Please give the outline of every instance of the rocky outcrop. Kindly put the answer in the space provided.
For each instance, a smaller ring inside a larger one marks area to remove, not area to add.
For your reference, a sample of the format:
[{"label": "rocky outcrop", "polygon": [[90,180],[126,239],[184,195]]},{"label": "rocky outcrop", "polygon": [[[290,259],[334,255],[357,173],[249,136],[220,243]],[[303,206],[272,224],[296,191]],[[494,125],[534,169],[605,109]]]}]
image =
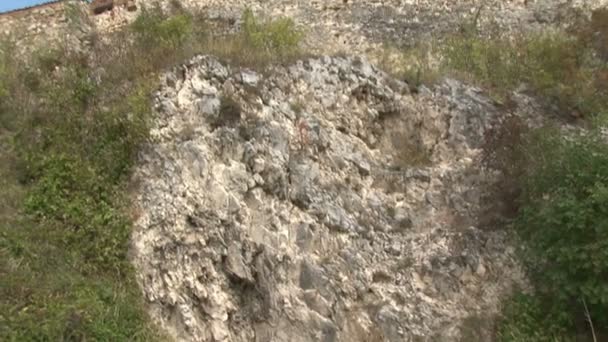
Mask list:
[{"label": "rocky outcrop", "polygon": [[515,284],[524,280],[503,231],[481,227],[478,218],[482,209],[485,185],[492,181],[491,173],[482,169],[479,162],[484,133],[496,122],[498,111],[478,90],[448,79],[432,91],[423,87],[418,94],[411,94],[406,83],[395,80],[360,57],[311,58],[289,66],[273,67],[263,73],[227,67],[211,57],[199,56],[168,73],[155,97],[156,118],[151,142],[142,153],[135,179],[138,217],[132,239],[132,258],[144,293],[156,321],[180,341],[419,341],[428,338],[445,341],[486,339],[500,298]]}]

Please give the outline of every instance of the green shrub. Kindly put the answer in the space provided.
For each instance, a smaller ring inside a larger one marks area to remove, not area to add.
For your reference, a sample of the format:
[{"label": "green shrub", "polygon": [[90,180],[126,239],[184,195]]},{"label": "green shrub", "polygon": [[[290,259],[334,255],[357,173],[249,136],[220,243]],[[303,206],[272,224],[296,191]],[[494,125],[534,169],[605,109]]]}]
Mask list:
[{"label": "green shrub", "polygon": [[595,332],[600,334],[608,331],[608,285],[604,280],[608,272],[608,148],[603,136],[594,129],[584,133],[565,133],[556,129],[544,128],[527,134],[510,155],[502,156],[498,163],[508,163],[509,158],[516,166],[507,166],[513,170],[509,175],[518,177],[519,209],[514,223],[521,248],[521,259],[526,267],[535,289],[534,295],[519,294],[506,303],[498,334],[501,341],[572,341],[585,337],[591,338],[587,317],[587,309],[594,324]]},{"label": "green shrub", "polygon": [[548,298],[541,298],[537,296],[519,293],[508,301],[502,311],[503,317],[497,333],[499,341],[504,342],[559,342],[574,341],[572,334],[573,326],[571,317],[567,308],[550,301]]},{"label": "green shrub", "polygon": [[179,62],[183,59],[189,57],[185,52],[184,46],[193,39],[193,29],[192,16],[185,12],[173,16],[169,16],[163,12],[159,5],[149,8],[146,7],[142,8],[141,13],[131,25],[131,29],[134,35],[135,41],[135,52],[138,54],[133,58],[145,61],[145,65],[150,69],[147,72],[167,67]]},{"label": "green shrub", "polygon": [[243,12],[243,34],[247,43],[254,49],[260,49],[269,54],[277,54],[282,56],[292,54],[297,50],[299,44],[303,37],[303,33],[297,29],[294,22],[288,18],[280,18],[273,20],[262,22],[256,18],[251,10],[248,9]]},{"label": "green shrub", "polygon": [[533,139],[529,145],[528,171],[526,178],[520,213],[516,223],[519,234],[526,243],[526,258],[531,268],[531,273],[537,281],[539,293],[551,294],[553,300],[565,303],[586,301],[593,316],[608,329],[608,283],[604,282],[608,271],[608,147],[601,136],[591,133],[566,139],[558,132],[550,132]]},{"label": "green shrub", "polygon": [[154,7],[151,9],[144,7],[141,13],[132,25],[132,29],[139,41],[141,47],[146,48],[175,49],[182,46],[190,36],[192,32],[192,18],[186,14],[181,14],[173,16],[166,16],[159,7]]},{"label": "green shrub", "polygon": [[[174,15],[167,14],[158,6],[143,9],[140,15],[130,28],[134,37],[134,48],[126,60],[122,55],[123,65],[132,66],[125,69],[125,73],[147,73],[174,65],[198,53],[215,55],[232,63],[251,68],[257,68],[265,66],[271,63],[287,61],[299,56],[301,52],[299,47],[303,37],[303,32],[297,28],[292,20],[287,18],[279,18],[272,20],[260,20],[249,10],[243,11],[243,24],[241,32],[237,34],[214,37],[208,35],[205,23],[201,22],[195,13],[190,12],[182,6],[174,5]],[[106,58],[119,59],[112,55]]]},{"label": "green shrub", "polygon": [[441,70],[480,84],[496,100],[507,103],[512,92],[523,85],[549,108],[555,108],[567,118],[586,118],[585,124],[590,130],[583,134],[574,134],[546,128],[534,132],[524,131],[506,121],[502,128],[507,134],[494,134],[485,158],[492,168],[501,169],[506,179],[497,188],[499,202],[508,202],[500,208],[507,218],[515,217],[514,224],[521,247],[523,263],[527,266],[535,291],[532,295],[519,294],[506,303],[497,338],[502,341],[572,341],[582,338],[591,338],[584,302],[595,325],[595,331],[600,335],[608,330],[608,286],[605,281],[608,271],[608,145],[596,128],[605,124],[608,111],[608,65],[596,43],[605,27],[595,12],[593,20],[578,26],[572,31],[555,31],[505,37],[495,33],[483,36],[475,30],[468,28],[446,40],[440,53],[443,58]]},{"label": "green shrub", "polygon": [[240,33],[219,38],[207,37],[201,49],[205,53],[212,54],[224,59],[229,63],[248,68],[260,69],[270,64],[290,61],[301,56],[300,44],[304,36],[303,32],[297,28],[291,19],[279,18],[271,20],[261,20],[255,17],[250,10],[245,10],[242,15],[243,23]]}]

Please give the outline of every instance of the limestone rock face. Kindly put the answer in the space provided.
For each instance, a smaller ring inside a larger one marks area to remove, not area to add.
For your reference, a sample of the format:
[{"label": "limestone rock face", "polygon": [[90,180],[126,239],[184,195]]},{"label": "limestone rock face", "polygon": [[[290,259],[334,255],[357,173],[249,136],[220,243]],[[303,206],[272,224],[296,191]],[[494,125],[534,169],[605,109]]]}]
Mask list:
[{"label": "limestone rock face", "polygon": [[140,213],[132,239],[132,260],[155,319],[179,341],[418,341],[424,338],[450,342],[466,336],[482,336],[491,324],[500,298],[524,278],[503,232],[479,226],[485,185],[493,180],[479,162],[484,134],[496,121],[497,109],[478,90],[448,79],[431,91],[423,87],[418,94],[411,94],[407,85],[391,77],[359,57],[324,57],[271,68],[263,73],[229,68],[211,57],[199,56],[168,73],[155,97],[156,120],[152,132],[152,142],[144,149],[136,175],[136,203]]}]

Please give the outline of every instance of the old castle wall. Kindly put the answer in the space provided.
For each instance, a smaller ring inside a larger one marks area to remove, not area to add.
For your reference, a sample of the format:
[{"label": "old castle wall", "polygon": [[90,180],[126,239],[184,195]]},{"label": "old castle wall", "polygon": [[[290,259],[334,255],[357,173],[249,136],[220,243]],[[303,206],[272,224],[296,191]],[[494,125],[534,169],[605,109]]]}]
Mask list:
[{"label": "old castle wall", "polygon": [[[54,36],[75,24],[82,26],[88,25],[94,26],[101,32],[111,31],[133,20],[137,15],[139,8],[143,5],[157,2],[163,5],[169,4],[169,0],[134,0],[138,10],[130,11],[126,9],[127,0],[114,0],[115,7],[111,12],[107,12],[97,15],[93,14],[89,4],[81,0],[52,0],[46,3],[18,10],[0,13],[0,35],[15,35],[20,39],[30,37],[41,36],[45,37]],[[196,5],[196,1],[186,0],[181,2],[188,6]]]},{"label": "old castle wall", "polygon": [[[129,12],[120,0],[115,2],[114,9],[110,12],[106,12],[98,15],[94,15],[89,4],[81,0],[55,0],[43,4],[9,12],[0,13],[0,39],[10,38],[18,47],[18,51],[25,52],[30,51],[41,45],[48,46],[49,42],[65,41],[71,46],[80,45],[86,38],[89,32],[94,29],[98,32],[108,32],[116,29],[130,22],[137,16],[137,12]],[[139,0],[135,3],[144,2],[144,0]]]},{"label": "old castle wall", "polygon": [[37,35],[43,35],[48,32],[60,30],[67,27],[68,20],[65,8],[66,1],[59,0],[28,8],[0,14],[0,33],[7,34],[15,34],[22,38]]}]

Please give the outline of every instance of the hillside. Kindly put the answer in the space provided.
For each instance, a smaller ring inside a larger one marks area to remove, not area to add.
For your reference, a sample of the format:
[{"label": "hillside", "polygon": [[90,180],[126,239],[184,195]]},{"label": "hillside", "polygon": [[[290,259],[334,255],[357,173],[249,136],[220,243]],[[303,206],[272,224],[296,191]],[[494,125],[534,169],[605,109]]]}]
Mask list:
[{"label": "hillside", "polygon": [[155,3],[138,0],[136,10],[120,6],[97,15],[83,2],[58,2],[0,15],[0,213],[0,339],[11,341],[371,341],[602,341],[608,332],[608,288],[604,281],[608,266],[608,191],[608,163],[604,129],[608,111],[608,2],[598,1],[421,1],[294,1],[184,0]]}]

